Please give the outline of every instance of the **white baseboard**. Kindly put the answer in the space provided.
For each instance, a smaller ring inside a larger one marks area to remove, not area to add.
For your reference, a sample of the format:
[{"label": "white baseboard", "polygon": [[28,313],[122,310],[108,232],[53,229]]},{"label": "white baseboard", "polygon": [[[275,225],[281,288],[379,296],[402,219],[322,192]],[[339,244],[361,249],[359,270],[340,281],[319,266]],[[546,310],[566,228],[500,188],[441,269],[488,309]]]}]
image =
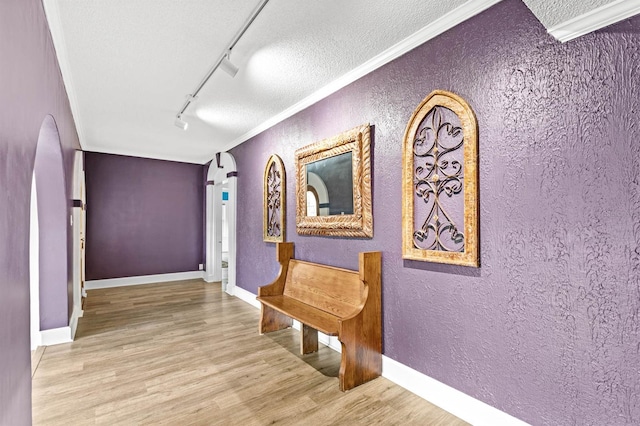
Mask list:
[{"label": "white baseboard", "polygon": [[48,346],[60,344],[65,343],[69,343],[73,341],[72,337],[71,328],[70,326],[40,331],[41,341],[41,346]]},{"label": "white baseboard", "polygon": [[108,279],[94,280],[85,281],[85,288],[88,290],[126,286],[176,281],[203,278],[204,276],[204,271],[193,271],[187,272],[162,274],[128,277]]},{"label": "white baseboard", "polygon": [[222,285],[223,291],[232,296],[235,296],[235,293],[237,288],[236,286],[232,286],[227,283],[225,284],[224,280],[223,282],[222,280]]},{"label": "white baseboard", "polygon": [[434,379],[383,355],[383,370],[382,375],[388,379],[426,400],[460,418],[476,426],[524,426],[528,424],[504,412]]},{"label": "white baseboard", "polygon": [[640,0],[617,0],[597,8],[577,17],[549,28],[548,32],[558,40],[562,42],[566,42],[633,16],[640,13]]},{"label": "white baseboard", "polygon": [[74,307],[69,326],[70,328],[71,334],[71,338],[75,340],[75,336],[77,329],[78,319],[83,316],[83,310],[76,307]]},{"label": "white baseboard", "polygon": [[240,287],[236,286],[235,287],[234,292],[234,296],[248,303],[256,308],[260,309],[260,304],[256,299],[257,296],[250,292]]},{"label": "white baseboard", "polygon": [[[448,412],[475,426],[527,426],[528,424],[504,412],[436,380],[390,358],[382,355],[382,376]],[[260,305],[253,293],[236,286],[234,295],[240,299],[259,309]],[[337,338],[318,332],[318,341],[337,351],[341,352],[341,344]],[[300,323],[294,320],[293,328],[300,330]]]}]

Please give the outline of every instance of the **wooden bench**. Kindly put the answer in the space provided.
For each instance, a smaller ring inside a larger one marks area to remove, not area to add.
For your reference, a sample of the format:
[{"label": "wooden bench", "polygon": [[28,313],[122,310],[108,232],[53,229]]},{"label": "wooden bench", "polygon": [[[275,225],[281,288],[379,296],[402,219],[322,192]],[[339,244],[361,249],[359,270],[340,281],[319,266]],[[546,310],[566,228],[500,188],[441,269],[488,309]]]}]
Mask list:
[{"label": "wooden bench", "polygon": [[318,351],[318,330],[330,336],[337,336],[342,345],[339,385],[341,391],[345,391],[380,376],[382,367],[381,346],[381,252],[364,252],[359,254],[359,272],[294,259],[294,245],[290,242],[277,244],[277,260],[281,266],[279,275],[272,284],[259,287],[257,300],[261,303],[260,334],[292,327],[292,318],[301,322],[300,345],[302,354]]}]

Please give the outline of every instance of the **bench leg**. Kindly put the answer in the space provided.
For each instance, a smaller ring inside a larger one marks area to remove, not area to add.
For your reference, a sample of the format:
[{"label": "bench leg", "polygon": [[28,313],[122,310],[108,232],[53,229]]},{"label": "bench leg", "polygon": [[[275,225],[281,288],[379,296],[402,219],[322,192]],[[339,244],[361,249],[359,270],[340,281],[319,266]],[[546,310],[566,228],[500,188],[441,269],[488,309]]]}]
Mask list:
[{"label": "bench leg", "polygon": [[317,330],[305,324],[301,324],[300,337],[300,345],[301,355],[319,351],[318,350],[318,334]]},{"label": "bench leg", "polygon": [[381,376],[381,353],[367,348],[360,342],[348,342],[350,343],[341,342],[342,349],[339,376],[339,387],[341,391],[346,391]]},{"label": "bench leg", "polygon": [[262,334],[270,332],[284,329],[288,328],[292,326],[292,319],[289,317],[267,306],[261,305],[261,315],[259,325],[259,334]]}]

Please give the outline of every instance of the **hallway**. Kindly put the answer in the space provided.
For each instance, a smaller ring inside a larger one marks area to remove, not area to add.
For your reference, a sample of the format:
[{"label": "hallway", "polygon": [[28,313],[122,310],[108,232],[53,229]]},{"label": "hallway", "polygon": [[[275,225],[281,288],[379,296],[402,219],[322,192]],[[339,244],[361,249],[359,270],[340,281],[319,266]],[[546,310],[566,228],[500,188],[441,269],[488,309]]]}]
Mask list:
[{"label": "hallway", "polygon": [[322,345],[317,354],[298,356],[297,331],[291,329],[263,336],[257,334],[258,310],[238,299],[220,291],[220,285],[194,280],[179,282],[90,290],[74,343],[46,347],[33,378],[33,425],[132,424],[222,424],[255,425],[384,424],[461,425],[465,423],[382,377],[346,393],[339,392],[337,378],[341,355]]}]

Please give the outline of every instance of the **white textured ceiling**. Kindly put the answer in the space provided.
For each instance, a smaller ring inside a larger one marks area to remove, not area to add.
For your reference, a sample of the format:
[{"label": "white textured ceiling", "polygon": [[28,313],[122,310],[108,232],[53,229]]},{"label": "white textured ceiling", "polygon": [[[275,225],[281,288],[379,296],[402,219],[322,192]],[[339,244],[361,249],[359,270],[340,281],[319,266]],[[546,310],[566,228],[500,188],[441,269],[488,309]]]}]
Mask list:
[{"label": "white textured ceiling", "polygon": [[534,13],[537,17],[547,28],[551,28],[557,25],[587,13],[599,7],[616,2],[620,2],[620,0],[581,0],[577,1],[573,0],[523,0]]},{"label": "white textured ceiling", "polygon": [[[425,39],[446,29],[448,21],[471,16],[500,0],[306,0],[270,0],[233,50],[231,59],[240,69],[235,79],[218,69],[182,118],[190,124],[186,132],[173,125],[187,94],[192,93],[259,2],[254,0],[43,0],[83,150],[198,163],[206,163],[218,152],[228,149],[290,114],[362,74],[363,70],[371,70],[411,47],[407,40],[416,40],[416,33]],[[572,10],[582,13],[586,2],[596,7],[607,0],[524,0],[532,11],[542,13],[541,21],[555,23],[554,10],[561,12],[562,19],[569,19]]]}]

